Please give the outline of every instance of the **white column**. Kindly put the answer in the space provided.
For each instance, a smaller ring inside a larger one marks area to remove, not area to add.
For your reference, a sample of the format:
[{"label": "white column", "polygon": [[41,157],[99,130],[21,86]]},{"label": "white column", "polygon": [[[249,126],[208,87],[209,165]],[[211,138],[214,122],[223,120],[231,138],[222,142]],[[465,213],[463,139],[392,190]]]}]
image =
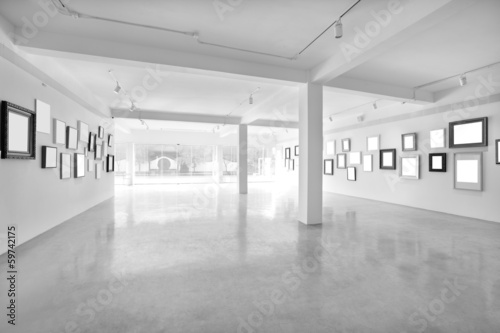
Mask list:
[{"label": "white column", "polygon": [[299,92],[299,159],[300,163],[299,168],[299,205],[298,220],[305,224],[322,224],[322,185],[323,163],[322,159],[323,143],[323,89],[322,85],[312,84],[308,83],[301,85]]},{"label": "white column", "polygon": [[214,159],[215,167],[214,176],[216,184],[217,183],[222,183],[223,177],[224,166],[223,157],[223,146],[219,145],[215,147],[215,155]]},{"label": "white column", "polygon": [[248,194],[248,153],[247,149],[248,141],[248,127],[245,123],[245,125],[239,125],[238,130],[238,188],[240,194]]},{"label": "white column", "polygon": [[127,150],[126,155],[127,153],[128,171],[129,175],[128,176],[128,185],[132,187],[135,183],[135,147],[134,143],[127,143]]}]

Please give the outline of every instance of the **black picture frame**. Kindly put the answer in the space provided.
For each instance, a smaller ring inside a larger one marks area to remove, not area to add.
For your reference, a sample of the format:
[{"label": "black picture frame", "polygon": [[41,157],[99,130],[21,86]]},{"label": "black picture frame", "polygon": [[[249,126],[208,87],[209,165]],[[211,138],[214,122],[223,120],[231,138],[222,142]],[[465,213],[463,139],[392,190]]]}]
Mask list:
[{"label": "black picture frame", "polygon": [[114,135],[110,134],[108,136],[108,143],[107,141],[108,147],[113,147],[113,136]]},{"label": "black picture frame", "polygon": [[95,152],[96,140],[97,135],[91,132],[89,132],[88,149],[89,152]]},{"label": "black picture frame", "polygon": [[500,139],[499,139],[495,141],[496,158],[496,164],[499,165],[500,165]]},{"label": "black picture frame", "polygon": [[85,177],[86,164],[85,161],[85,154],[75,153],[74,156],[74,178],[81,178]]},{"label": "black picture frame", "polygon": [[[449,123],[449,148],[465,148],[480,147],[484,147],[488,146],[488,117],[483,117],[481,118],[477,118],[458,121],[452,122]],[[475,123],[481,123],[481,128],[482,132],[481,135],[481,142],[459,143],[455,143],[456,139],[455,134],[455,127],[460,126],[471,124]]]},{"label": "black picture frame", "polygon": [[297,144],[294,148],[294,154],[295,156],[299,156],[299,147]]},{"label": "black picture frame", "polygon": [[114,155],[107,155],[106,164],[106,171],[109,172],[114,172],[114,157],[115,159]]},{"label": "black picture frame", "polygon": [[[324,175],[334,175],[334,159],[325,159],[324,162]],[[330,164],[331,162],[331,172],[327,172],[327,164]]]},{"label": "black picture frame", "polygon": [[291,157],[291,148],[287,147],[289,148],[285,148],[285,159],[290,159]]},{"label": "black picture frame", "polygon": [[[36,112],[6,101],[2,101],[0,109],[1,110],[0,121],[1,134],[0,139],[1,159],[25,159],[32,160],[36,158]],[[27,118],[27,127],[23,133],[26,137],[26,141],[27,149],[23,151],[12,149],[9,144],[10,132],[15,130],[13,129],[14,123],[11,122],[10,115],[11,114],[21,117]]]},{"label": "black picture frame", "polygon": [[41,149],[41,153],[42,157],[41,162],[41,168],[46,169],[53,168],[57,168],[58,164],[57,165],[58,154],[57,149],[56,147],[46,146],[42,146]]},{"label": "black picture frame", "polygon": [[66,131],[66,149],[77,150],[78,148],[78,132],[76,128],[69,126],[67,126]]},{"label": "black picture frame", "polygon": [[[429,172],[447,172],[447,153],[432,153],[430,154],[429,155]],[[433,167],[433,158],[435,157],[441,157],[442,159],[442,166],[441,168],[437,168]]]},{"label": "black picture frame", "polygon": [[[417,134],[415,133],[408,133],[402,135],[402,151],[406,152],[407,151],[415,151],[418,149],[417,146]],[[405,139],[408,138],[412,138],[413,140],[413,147],[408,147],[406,144]]]},{"label": "black picture frame", "polygon": [[99,126],[98,129],[98,138],[100,139],[104,139],[104,128],[101,126]]},{"label": "black picture frame", "polygon": [[[379,169],[384,170],[396,170],[397,166],[396,165],[396,149],[381,149],[379,153]],[[384,154],[385,154],[388,153],[392,154],[391,159],[391,165],[389,166],[385,166],[384,163]]]}]

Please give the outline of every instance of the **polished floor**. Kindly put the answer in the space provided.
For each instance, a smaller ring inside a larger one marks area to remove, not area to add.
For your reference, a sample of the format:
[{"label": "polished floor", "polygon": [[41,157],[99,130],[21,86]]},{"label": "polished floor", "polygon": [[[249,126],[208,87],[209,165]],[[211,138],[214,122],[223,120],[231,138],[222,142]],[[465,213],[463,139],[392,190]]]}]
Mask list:
[{"label": "polished floor", "polygon": [[[383,333],[500,332],[500,224],[493,223],[326,193],[324,199],[324,225],[307,227],[296,221],[297,205],[296,190],[270,184],[251,184],[248,196],[236,196],[234,183],[220,187],[206,185],[180,185],[117,187],[116,197],[93,208],[18,248],[18,264],[20,272],[17,327],[5,329],[5,314],[2,314],[2,332],[45,333],[79,332],[155,333],[160,332],[294,332]],[[6,272],[6,255],[0,257],[0,269]],[[6,283],[2,277],[2,291]]]}]

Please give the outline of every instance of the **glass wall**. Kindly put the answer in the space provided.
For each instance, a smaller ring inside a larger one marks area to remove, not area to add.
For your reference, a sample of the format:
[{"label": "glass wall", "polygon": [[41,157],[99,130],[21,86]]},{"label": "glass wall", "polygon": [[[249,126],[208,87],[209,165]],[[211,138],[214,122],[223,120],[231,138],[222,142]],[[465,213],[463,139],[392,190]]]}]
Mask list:
[{"label": "glass wall", "polygon": [[[248,178],[249,182],[274,181],[275,169],[275,159],[271,150],[263,146],[248,146]],[[237,146],[223,146],[223,182],[237,182],[238,156]]]}]

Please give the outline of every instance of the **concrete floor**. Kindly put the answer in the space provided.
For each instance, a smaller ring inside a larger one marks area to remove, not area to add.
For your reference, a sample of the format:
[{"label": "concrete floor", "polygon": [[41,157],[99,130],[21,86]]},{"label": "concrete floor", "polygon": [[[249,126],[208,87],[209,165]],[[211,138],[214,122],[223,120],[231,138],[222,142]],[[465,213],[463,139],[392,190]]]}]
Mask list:
[{"label": "concrete floor", "polygon": [[[118,187],[115,199],[103,203],[17,248],[20,269],[18,326],[4,330],[6,314],[2,314],[2,332],[44,333],[83,332],[151,333],[160,332],[350,332],[433,332],[500,332],[500,225],[487,222],[332,194],[324,194],[324,225],[306,227],[295,220],[297,207],[296,192],[266,184],[251,184],[248,196],[235,195],[235,185],[229,184],[219,189],[209,185],[182,185]],[[0,256],[0,270],[6,272],[6,255]],[[2,291],[6,283],[2,277]]]}]

